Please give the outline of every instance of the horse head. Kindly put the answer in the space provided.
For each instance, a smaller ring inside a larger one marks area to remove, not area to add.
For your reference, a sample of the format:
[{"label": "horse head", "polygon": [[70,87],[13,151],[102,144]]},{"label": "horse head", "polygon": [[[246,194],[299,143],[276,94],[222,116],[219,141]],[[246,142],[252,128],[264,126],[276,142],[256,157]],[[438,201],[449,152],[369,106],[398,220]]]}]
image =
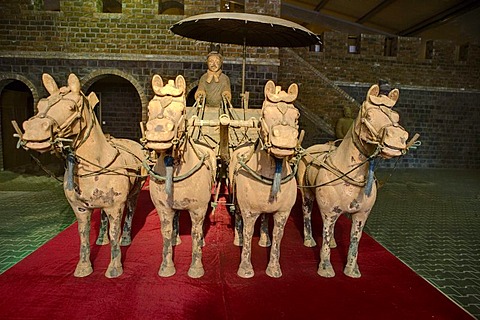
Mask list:
[{"label": "horse head", "polygon": [[367,157],[378,151],[381,157],[387,159],[399,156],[405,153],[408,148],[407,141],[409,133],[399,124],[400,117],[398,113],[392,109],[399,97],[399,89],[394,89],[388,92],[380,92],[380,87],[374,84],[368,91],[366,99],[362,105],[359,115],[356,120],[353,129],[354,139],[357,143],[357,146]]},{"label": "horse head", "polygon": [[269,80],[265,86],[265,98],[262,109],[260,136],[264,143],[269,153],[278,158],[282,158],[293,155],[298,143],[298,120],[300,113],[293,103],[297,97],[298,93],[298,86],[294,83],[290,85],[287,92],[283,91],[280,86],[275,86],[274,82]]},{"label": "horse head", "polygon": [[[78,77],[74,74],[70,74],[68,78],[68,85],[60,88],[59,89],[54,79],[48,74],[43,74],[42,79],[44,85],[50,96],[42,99],[37,104],[38,113],[23,123],[23,128],[25,132],[21,135],[22,146],[26,149],[31,149],[40,152],[44,152],[52,149],[58,143],[59,139],[65,139],[77,135],[89,125],[80,120],[84,118],[85,105],[95,106],[98,101],[98,99],[93,91],[88,98],[88,105],[85,101],[86,99],[80,89],[81,87]],[[92,114],[92,122],[95,119]]]},{"label": "horse head", "polygon": [[158,151],[166,150],[170,148],[180,140],[185,133],[186,109],[186,101],[185,97],[186,83],[183,75],[178,75],[174,81],[170,79],[165,86],[162,79],[159,75],[154,75],[152,81],[152,85],[155,96],[149,103],[148,108],[148,120],[146,127],[145,135],[147,142],[145,147]]}]

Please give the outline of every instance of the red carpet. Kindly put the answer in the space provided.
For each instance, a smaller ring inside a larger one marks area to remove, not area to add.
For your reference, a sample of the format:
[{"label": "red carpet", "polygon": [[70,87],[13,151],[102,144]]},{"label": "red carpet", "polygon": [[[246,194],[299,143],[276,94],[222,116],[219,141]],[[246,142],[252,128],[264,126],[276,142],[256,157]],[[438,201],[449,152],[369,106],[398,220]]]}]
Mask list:
[{"label": "red carpet", "polygon": [[[298,201],[287,224],[281,250],[282,279],[272,279],[265,274],[269,250],[257,246],[258,236],[254,238],[252,260],[256,275],[251,279],[240,279],[236,274],[240,258],[240,248],[233,246],[233,232],[228,214],[223,210],[206,220],[206,245],[203,250],[205,277],[191,280],[187,275],[191,257],[190,224],[186,211],[181,213],[181,234],[183,243],[174,249],[177,274],[170,278],[162,278],[157,275],[161,260],[162,243],[158,217],[149,197],[148,190],[144,190],[140,196],[138,209],[133,223],[133,241],[130,247],[123,248],[124,275],[116,279],[108,279],[104,276],[109,260],[109,246],[96,246],[93,239],[98,231],[99,211],[95,213],[92,225],[92,258],[94,273],[86,278],[74,278],[73,273],[78,258],[79,244],[76,224],[70,227],[9,270],[0,276],[0,319],[348,319],[472,319],[469,315],[406,266],[366,234],[361,240],[359,262],[363,278],[351,279],[342,274],[347,248],[350,222],[344,217],[337,224],[336,234],[339,247],[332,251],[332,260],[337,276],[330,279],[321,278],[316,272],[319,259],[319,248],[307,248],[303,246],[301,212]],[[318,243],[321,223],[317,213],[313,224]]]}]

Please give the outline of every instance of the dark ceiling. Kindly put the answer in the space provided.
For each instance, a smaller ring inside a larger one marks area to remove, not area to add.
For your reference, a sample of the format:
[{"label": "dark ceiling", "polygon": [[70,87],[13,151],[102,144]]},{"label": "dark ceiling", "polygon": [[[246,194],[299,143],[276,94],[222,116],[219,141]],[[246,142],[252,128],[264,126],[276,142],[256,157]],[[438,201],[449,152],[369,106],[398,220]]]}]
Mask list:
[{"label": "dark ceiling", "polygon": [[420,37],[424,40],[443,39],[452,40],[459,44],[469,43],[480,44],[480,0],[282,0],[281,17],[298,23],[319,34],[327,30],[334,30],[354,34],[365,33],[395,36]]}]

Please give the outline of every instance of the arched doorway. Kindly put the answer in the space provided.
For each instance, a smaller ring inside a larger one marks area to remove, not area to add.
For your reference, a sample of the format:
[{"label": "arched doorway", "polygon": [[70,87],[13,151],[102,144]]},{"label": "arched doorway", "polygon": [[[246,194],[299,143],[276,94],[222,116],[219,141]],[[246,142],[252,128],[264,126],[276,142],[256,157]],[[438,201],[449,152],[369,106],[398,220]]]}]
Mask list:
[{"label": "arched doorway", "polygon": [[198,88],[198,86],[196,86],[190,90],[187,95],[186,100],[186,105],[188,106],[192,106],[194,105],[196,101],[195,100],[195,94]]},{"label": "arched doorway", "polygon": [[41,154],[31,151],[27,151],[22,148],[17,149],[18,138],[12,136],[16,133],[11,122],[14,119],[22,130],[22,123],[34,115],[34,98],[31,90],[24,82],[17,80],[4,80],[4,85],[0,95],[0,101],[2,145],[2,169],[17,172],[42,175],[46,174],[61,175],[63,172],[63,160],[48,152]]},{"label": "arched doorway", "polygon": [[87,95],[91,92],[95,92],[99,99],[99,102],[95,108],[95,112],[105,134],[108,134],[117,138],[126,138],[139,141],[141,133],[139,124],[141,120],[142,105],[140,97],[136,89],[131,82],[119,76],[110,74],[105,74],[93,79],[90,86],[86,90]]},{"label": "arched doorway", "polygon": [[27,85],[20,81],[16,80],[12,80],[2,88],[0,95],[1,126],[3,163],[3,169],[8,170],[15,170],[30,164],[31,159],[28,153],[21,148],[17,150],[17,145],[18,139],[13,136],[16,132],[13,127],[11,121],[15,120],[21,128],[22,123],[34,114],[33,101],[33,96]]}]

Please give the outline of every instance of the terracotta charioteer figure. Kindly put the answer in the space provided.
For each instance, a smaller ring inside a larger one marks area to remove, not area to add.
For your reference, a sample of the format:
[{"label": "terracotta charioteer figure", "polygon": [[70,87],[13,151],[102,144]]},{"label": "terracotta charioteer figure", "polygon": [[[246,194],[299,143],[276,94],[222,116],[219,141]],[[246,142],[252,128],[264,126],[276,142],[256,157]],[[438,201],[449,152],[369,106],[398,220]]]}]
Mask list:
[{"label": "terracotta charioteer figure", "polygon": [[222,70],[223,60],[218,48],[209,53],[207,56],[207,64],[208,70],[199,80],[198,88],[195,94],[195,98],[196,100],[205,98],[205,107],[221,108],[224,99],[231,102],[232,97],[230,79]]}]

